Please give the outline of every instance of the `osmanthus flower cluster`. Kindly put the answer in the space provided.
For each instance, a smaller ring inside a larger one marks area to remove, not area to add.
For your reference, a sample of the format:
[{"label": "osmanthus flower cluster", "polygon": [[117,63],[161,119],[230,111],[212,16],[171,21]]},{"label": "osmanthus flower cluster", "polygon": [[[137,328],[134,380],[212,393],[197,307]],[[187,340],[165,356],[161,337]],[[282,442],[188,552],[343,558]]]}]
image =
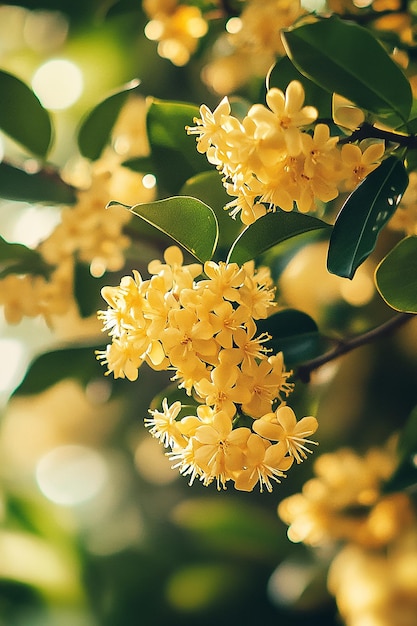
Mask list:
[{"label": "osmanthus flower cluster", "polygon": [[268,268],[263,267],[256,270],[252,262],[243,264],[208,261],[203,266],[197,263],[184,266],[182,251],[173,245],[164,252],[164,262],[153,260],[148,267],[150,278],[145,280],[137,271],[122,278],[119,287],[103,287],[102,294],[109,307],[97,313],[112,340],[103,351],[98,351],[97,356],[114,376],[136,381],[140,367],[144,361],[154,370],[172,369],[174,382],[198,403],[196,414],[187,414],[187,408],[177,401],[170,405],[165,397],[161,410],[152,410],[145,422],[150,431],[168,450],[167,454],[181,474],[189,476],[191,484],[197,477],[206,486],[214,481],[219,489],[232,480],[237,489],[251,491],[257,483],[271,492],[273,481],[279,482],[295,460],[299,463],[307,457],[308,445],[314,443],[307,438],[317,430],[316,418],[308,416],[297,422],[294,412],[284,401],[294,387],[288,380],[292,372],[286,371],[282,352],[274,354],[264,345],[271,337],[266,333],[257,334],[256,321],[267,317],[275,307],[272,282]]},{"label": "osmanthus flower cluster", "polygon": [[341,191],[351,191],[373,170],[378,166],[384,154],[385,144],[381,141],[357,144],[345,143],[340,145],[339,136],[331,136],[330,127],[323,123],[315,123],[319,112],[313,107],[304,105],[305,96],[302,84],[298,81],[291,81],[285,92],[277,88],[270,88],[266,95],[267,106],[255,103],[241,121],[232,115],[228,97],[224,98],[213,112],[205,105],[200,106],[200,118],[194,118],[195,125],[186,128],[188,134],[196,135],[198,152],[206,154],[208,160],[221,172],[226,190],[235,199],[226,205],[232,217],[239,214],[243,223],[248,226],[268,211],[273,211],[278,207],[285,211],[291,211],[295,207],[302,213],[316,210],[316,201],[327,202],[335,199]]},{"label": "osmanthus flower cluster", "polygon": [[42,316],[51,327],[55,318],[65,314],[74,306],[74,272],[77,261],[89,265],[91,274],[97,277],[108,271],[119,271],[125,263],[125,253],[131,242],[123,230],[131,218],[131,213],[117,207],[104,209],[111,197],[118,197],[122,202],[151,201],[155,193],[154,189],[146,189],[142,181],[143,175],[120,165],[123,158],[132,154],[147,154],[149,150],[146,134],[144,101],[132,97],[122,109],[113,132],[113,147],[108,149],[98,160],[92,163],[77,161],[64,165],[61,175],[74,189],[75,200],[74,204],[62,207],[59,222],[52,231],[36,248],[45,267],[45,275],[29,273],[11,273],[0,280],[0,303],[4,308],[4,315],[9,324],[18,324],[22,318]]},{"label": "osmanthus flower cluster", "polygon": [[405,624],[414,624],[417,613],[417,513],[412,495],[405,492],[384,493],[382,488],[385,481],[389,479],[397,464],[393,443],[389,441],[386,447],[369,449],[363,456],[347,447],[317,458],[314,464],[315,476],[304,484],[302,491],[283,500],[278,507],[279,517],[289,525],[288,536],[292,541],[305,543],[334,555],[330,563],[327,585],[330,592],[335,598],[340,614],[348,626],[356,626],[360,624],[377,624],[381,626],[401,626]]}]

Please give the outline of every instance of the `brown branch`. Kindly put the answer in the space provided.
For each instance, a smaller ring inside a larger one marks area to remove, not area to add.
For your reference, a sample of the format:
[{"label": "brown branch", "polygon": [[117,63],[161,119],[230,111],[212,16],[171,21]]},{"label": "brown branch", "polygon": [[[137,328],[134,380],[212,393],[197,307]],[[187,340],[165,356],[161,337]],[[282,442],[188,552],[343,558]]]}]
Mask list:
[{"label": "brown branch", "polygon": [[371,124],[365,122],[348,137],[340,139],[339,144],[350,143],[367,138],[373,138],[382,139],[413,149],[417,149],[417,136],[413,135],[407,135],[377,128]]},{"label": "brown branch", "polygon": [[302,364],[297,370],[296,375],[302,382],[306,383],[310,382],[311,373],[326,364],[351,351],[389,334],[396,330],[409,320],[414,317],[414,314],[406,313],[401,313],[380,325],[362,334],[341,343],[335,348],[330,351]]}]

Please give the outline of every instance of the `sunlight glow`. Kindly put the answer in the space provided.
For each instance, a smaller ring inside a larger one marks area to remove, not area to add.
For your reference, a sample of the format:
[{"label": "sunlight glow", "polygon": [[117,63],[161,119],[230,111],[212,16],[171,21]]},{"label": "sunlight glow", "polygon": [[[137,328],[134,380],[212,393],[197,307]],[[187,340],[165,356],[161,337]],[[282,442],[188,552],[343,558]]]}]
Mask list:
[{"label": "sunlight glow", "polygon": [[38,97],[46,108],[58,110],[67,108],[73,105],[80,97],[83,91],[84,86],[83,76],[79,67],[70,61],[63,59],[52,59],[41,65],[35,73],[32,80],[32,87]]},{"label": "sunlight glow", "polygon": [[0,392],[9,391],[16,384],[23,363],[25,352],[25,348],[23,343],[17,339],[3,338],[0,341],[0,353],[2,357],[0,361]]},{"label": "sunlight glow", "polygon": [[76,506],[94,498],[104,486],[108,478],[107,466],[101,455],[93,449],[79,445],[65,445],[54,448],[43,456],[36,467],[36,479],[39,487],[44,496],[55,503],[68,506]]}]

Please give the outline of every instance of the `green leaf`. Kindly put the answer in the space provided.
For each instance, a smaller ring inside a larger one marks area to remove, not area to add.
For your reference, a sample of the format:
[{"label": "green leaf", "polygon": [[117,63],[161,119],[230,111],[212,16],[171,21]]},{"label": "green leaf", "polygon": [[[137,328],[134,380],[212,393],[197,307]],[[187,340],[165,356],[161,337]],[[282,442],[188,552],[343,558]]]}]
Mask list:
[{"label": "green leaf", "polygon": [[252,259],[281,242],[300,234],[313,230],[322,229],[331,229],[328,224],[314,217],[296,212],[285,212],[280,209],[275,212],[266,214],[247,227],[234,242],[230,250],[227,261],[242,264]]},{"label": "green leaf", "polygon": [[399,242],[380,263],[377,268],[375,274],[375,280],[378,291],[387,304],[394,309],[399,311],[411,313],[417,313],[417,236],[410,236]]},{"label": "green leaf", "polygon": [[80,315],[84,318],[93,315],[98,309],[102,308],[103,301],[101,297],[101,288],[108,284],[108,273],[99,278],[93,277],[90,271],[90,265],[85,263],[77,262],[74,269],[74,294],[78,307]]},{"label": "green leaf", "polygon": [[47,154],[50,147],[52,135],[52,127],[49,115],[31,89],[23,82],[11,74],[0,70],[0,128],[9,136],[35,155],[44,158]]},{"label": "green leaf", "polygon": [[397,452],[399,459],[397,467],[390,479],[385,483],[383,491],[386,493],[390,493],[412,487],[414,487],[417,483],[417,406],[411,413],[405,425],[400,434],[397,446]]},{"label": "green leaf", "polygon": [[78,132],[78,143],[79,149],[82,155],[92,160],[98,159],[110,138],[113,127],[121,110],[127,99],[131,91],[137,88],[140,83],[136,78],[101,102],[94,108],[90,111],[82,122]]},{"label": "green leaf", "polygon": [[95,356],[95,347],[87,346],[89,347],[72,347],[43,353],[32,362],[29,367],[23,380],[13,393],[14,396],[30,395],[41,392],[63,379],[68,378],[72,378],[78,381],[85,386],[92,380],[103,377],[103,367]]},{"label": "green leaf", "polygon": [[383,47],[370,31],[352,22],[343,21],[335,16],[297,27],[292,27],[284,31],[283,40],[288,56],[300,72],[331,93],[337,93],[347,98],[363,109],[370,111],[382,117],[395,113],[401,122],[407,120],[411,109],[412,95],[410,84],[400,68],[390,57]]},{"label": "green leaf", "polygon": [[370,173],[350,195],[344,204],[336,219],[330,239],[327,266],[330,272],[343,277],[352,278],[357,268],[368,256],[374,250],[379,233],[395,211],[408,184],[408,176],[402,162],[392,155],[382,162],[380,166]]},{"label": "green leaf", "polygon": [[219,227],[219,237],[217,249],[217,255],[227,252],[230,247],[242,228],[242,224],[238,220],[232,219],[224,209],[225,205],[231,200],[222,183],[221,177],[217,169],[212,171],[202,172],[189,179],[183,186],[180,191],[181,195],[190,196],[197,198],[212,208],[216,216]]},{"label": "green leaf", "polygon": [[282,351],[284,354],[284,361],[286,365],[291,367],[317,356],[323,352],[325,347],[325,342],[320,334],[316,323],[310,316],[303,312],[293,309],[286,309],[276,313],[264,320],[257,321],[257,327],[259,332],[268,332],[273,338],[268,342],[267,347],[273,349],[274,353]]},{"label": "green leaf", "polygon": [[176,196],[169,198],[149,203],[138,204],[131,207],[112,201],[108,206],[118,205],[127,208],[134,214],[170,237],[188,251],[202,263],[211,259],[216,248],[218,237],[218,226],[216,217],[213,211],[208,205],[195,198],[184,196]]},{"label": "green leaf", "polygon": [[54,172],[50,172],[46,169],[40,170],[39,172],[31,174],[3,162],[0,165],[0,197],[15,200],[46,203],[47,202],[61,204],[73,204],[76,200],[74,189],[68,185]]},{"label": "green leaf", "polygon": [[305,94],[305,105],[316,107],[319,113],[319,118],[332,118],[332,97],[330,93],[299,72],[287,55],[278,60],[276,64],[271,69],[266,80],[266,86],[268,90],[274,87],[284,91],[292,80],[298,80],[303,86]]},{"label": "green leaf", "polygon": [[50,268],[45,262],[40,254],[35,250],[29,248],[22,244],[16,243],[11,243],[0,237],[0,278],[3,278],[9,274],[36,274],[47,275]]},{"label": "green leaf", "polygon": [[172,195],[177,194],[185,182],[197,173],[212,169],[205,156],[197,152],[195,137],[187,135],[185,128],[188,125],[193,125],[193,117],[199,117],[199,110],[196,106],[174,102],[164,101],[153,99],[147,112],[147,124],[149,141],[151,146],[152,158],[155,168],[154,174],[156,175],[159,188],[162,193]]}]

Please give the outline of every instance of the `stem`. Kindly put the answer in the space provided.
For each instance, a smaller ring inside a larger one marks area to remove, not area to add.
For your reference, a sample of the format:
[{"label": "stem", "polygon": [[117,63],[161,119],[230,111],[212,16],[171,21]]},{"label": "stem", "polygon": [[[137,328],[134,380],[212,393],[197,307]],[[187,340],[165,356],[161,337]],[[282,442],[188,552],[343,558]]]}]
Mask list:
[{"label": "stem", "polygon": [[417,136],[411,135],[406,135],[386,130],[379,129],[370,124],[365,122],[348,137],[346,138],[342,138],[339,142],[340,144],[349,143],[367,138],[377,138],[396,143],[413,149],[417,149]]},{"label": "stem", "polygon": [[326,353],[308,361],[301,365],[297,371],[297,376],[302,382],[306,383],[310,382],[311,373],[325,364],[330,362],[347,353],[361,346],[368,344],[376,339],[387,335],[396,330],[409,320],[414,317],[414,314],[406,313],[401,313],[380,325],[366,332],[351,339],[341,343],[335,348]]}]

